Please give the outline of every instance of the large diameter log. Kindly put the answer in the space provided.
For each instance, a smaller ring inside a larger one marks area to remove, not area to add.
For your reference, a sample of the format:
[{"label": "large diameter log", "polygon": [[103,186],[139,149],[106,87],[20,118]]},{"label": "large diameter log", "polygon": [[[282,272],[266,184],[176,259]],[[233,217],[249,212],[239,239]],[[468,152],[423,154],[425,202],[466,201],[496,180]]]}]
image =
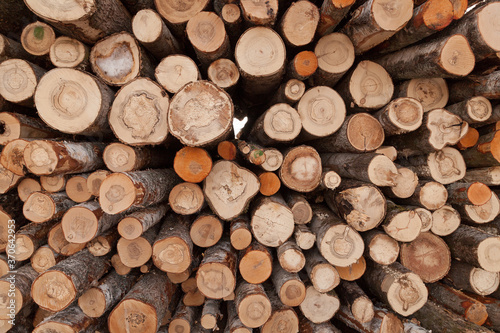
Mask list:
[{"label": "large diameter log", "polygon": [[158,203],[167,199],[171,190],[180,180],[172,169],[155,169],[149,170],[119,173],[114,173],[107,177],[101,184],[100,191],[99,202],[104,212],[111,214],[117,214],[126,210],[133,206],[143,207]]},{"label": "large diameter log", "polygon": [[164,89],[173,94],[177,93],[184,85],[190,82],[196,81],[201,79],[201,75],[197,65],[192,59],[187,56],[180,54],[165,56],[155,69],[155,77],[158,83],[163,86]]},{"label": "large diameter log", "polygon": [[371,321],[375,315],[374,311],[374,307],[372,302],[365,293],[359,286],[356,282],[342,281],[338,290],[338,294],[341,300],[347,305],[353,316],[357,320],[361,323],[366,323]]},{"label": "large diameter log", "polygon": [[46,71],[42,68],[34,64],[22,59],[9,59],[4,61],[0,65],[0,95],[7,101],[25,106],[32,107],[33,105],[33,97],[40,80]]},{"label": "large diameter log", "polygon": [[373,229],[363,233],[362,234],[365,244],[365,256],[371,260],[381,265],[389,265],[393,263],[397,260],[400,250],[400,246],[398,242],[394,239],[382,231],[377,229]]},{"label": "large diameter log", "polygon": [[279,103],[272,106],[266,111],[256,120],[250,133],[249,137],[253,138],[263,145],[267,146],[272,145],[285,143],[293,141],[300,133],[302,128],[302,123],[299,115],[296,109],[285,103]]},{"label": "large diameter log", "polygon": [[53,193],[34,192],[30,195],[23,206],[23,215],[29,220],[33,222],[40,223],[58,219],[71,207],[75,204],[73,201],[68,198],[65,192]]},{"label": "large diameter log", "polygon": [[[376,60],[377,63],[381,65],[386,69],[393,79],[397,80],[432,77],[441,77],[445,78],[466,76],[471,72],[475,64],[475,57],[466,38],[460,34],[454,34],[449,37],[439,38],[423,44],[407,48]],[[420,66],[411,66],[417,62]]]},{"label": "large diameter log", "polygon": [[352,17],[349,21],[343,28],[341,32],[345,33],[353,42],[357,54],[361,54],[386,40],[404,27],[407,22],[412,18],[413,6],[413,1],[400,1],[394,0],[390,2],[383,2],[375,0],[370,0],[363,4],[354,12]]},{"label": "large diameter log", "polygon": [[500,237],[492,235],[475,228],[464,225],[461,225],[456,231],[446,237],[445,240],[450,248],[452,256],[462,261],[491,272],[500,272],[500,259],[496,255],[497,251],[500,251]]},{"label": "large diameter log", "polygon": [[420,332],[406,332],[402,322],[395,314],[385,309],[374,307],[374,317],[370,322],[364,323],[360,322],[352,313],[346,305],[342,305],[336,315],[336,318],[346,325],[348,327],[358,332],[363,333],[422,333]]},{"label": "large diameter log", "polygon": [[256,328],[263,325],[270,318],[272,309],[271,303],[262,285],[258,284],[251,284],[244,281],[240,281],[236,289],[234,302],[239,318],[244,325],[251,328]]},{"label": "large diameter log", "polygon": [[333,290],[327,293],[321,293],[317,291],[314,287],[310,285],[306,289],[306,293],[304,301],[300,305],[301,311],[306,318],[315,324],[319,324],[330,321],[335,314],[338,310],[340,306],[340,302],[338,296]]},{"label": "large diameter log", "polygon": [[165,215],[169,209],[167,203],[160,203],[160,204],[151,206],[134,212],[123,217],[118,224],[117,229],[121,237],[131,240],[138,237],[150,228],[160,222]]},{"label": "large diameter log", "polygon": [[322,169],[320,157],[317,151],[313,147],[303,145],[301,146],[297,146],[291,149],[284,155],[284,159],[279,172],[280,179],[284,185],[293,190],[300,192],[310,192],[317,188],[321,180]]},{"label": "large diameter log", "polygon": [[249,246],[241,251],[239,257],[239,272],[244,280],[250,283],[257,284],[265,282],[271,275],[273,263],[273,257],[268,247],[265,246],[254,240]]},{"label": "large diameter log", "polygon": [[[285,71],[285,64],[286,52],[284,43],[280,36],[274,31],[269,28],[263,27],[254,27],[244,32],[239,39],[235,47],[234,56],[242,77],[242,89],[246,94],[251,96],[267,94],[278,86]],[[260,57],[254,57],[257,53]]]},{"label": "large diameter log", "polygon": [[225,91],[208,81],[195,81],[187,84],[176,93],[172,99],[168,111],[168,124],[170,133],[177,138],[184,144],[190,146],[197,146],[216,145],[217,143],[226,139],[232,129],[232,121],[234,113],[234,106],[230,97]]},{"label": "large diameter log", "polygon": [[400,260],[402,265],[406,267],[419,276],[426,283],[432,283],[442,279],[449,271],[451,263],[451,256],[449,248],[441,238],[429,232],[423,232],[416,239],[409,243],[405,243],[401,244]]},{"label": "large diameter log", "polygon": [[433,233],[439,236],[446,236],[452,234],[460,226],[461,222],[461,217],[458,211],[452,207],[448,205],[444,205],[444,206],[432,212],[432,225],[430,229]]},{"label": "large diameter log", "polygon": [[374,117],[379,121],[383,128],[385,135],[388,136],[403,134],[417,130],[422,124],[424,109],[421,103],[416,99],[409,97],[401,97],[395,99],[375,114]]},{"label": "large diameter log", "polygon": [[313,38],[314,38],[317,26],[320,19],[320,14],[318,8],[312,3],[308,1],[300,2],[292,3],[287,9],[283,15],[280,22],[279,27],[282,36],[286,44],[291,47],[301,47],[307,45],[312,42]]},{"label": "large diameter log", "polygon": [[278,247],[286,241],[292,236],[294,229],[294,221],[292,212],[288,207],[282,197],[278,194],[271,197],[262,197],[254,203],[252,211],[251,226],[252,234],[257,241],[266,246],[273,247]]},{"label": "large diameter log", "polygon": [[108,328],[111,333],[124,332],[137,332],[152,333],[157,332],[166,313],[170,304],[175,297],[176,287],[168,278],[166,274],[157,270],[153,270],[142,277],[130,290],[115,308],[111,312],[108,319]]},{"label": "large diameter log", "polygon": [[0,295],[3,299],[0,311],[0,319],[5,320],[12,319],[10,314],[13,314],[14,320],[16,315],[24,308],[31,305],[34,302],[30,293],[33,281],[37,278],[38,274],[29,264],[27,264],[12,272],[0,278]]},{"label": "large diameter log", "polygon": [[482,96],[489,99],[496,99],[500,98],[500,83],[499,85],[500,70],[495,71],[495,72],[481,76],[469,76],[462,80],[458,80],[451,83],[449,87],[450,95],[450,103],[456,103],[475,96]]},{"label": "large diameter log", "polygon": [[[206,248],[215,245],[221,238],[223,233],[224,225],[222,221],[216,216],[212,214],[210,210],[207,210],[199,215],[193,222],[190,229],[190,236],[194,244],[200,247]],[[203,194],[200,189],[200,194],[203,199]]]},{"label": "large diameter log", "polygon": [[215,213],[223,220],[230,220],[241,214],[246,209],[251,199],[259,192],[260,183],[258,179],[253,173],[246,169],[239,166],[234,162],[222,160],[214,163],[209,175],[205,180],[203,189],[206,197],[207,202]]},{"label": "large diameter log", "polygon": [[446,81],[442,78],[436,78],[417,78],[402,82],[395,90],[395,97],[411,97],[417,99],[422,105],[425,112],[438,108],[443,108],[448,104],[449,93]]},{"label": "large diameter log", "polygon": [[52,311],[60,311],[66,308],[89,288],[93,282],[98,280],[110,267],[107,257],[94,257],[88,250],[84,250],[60,262],[37,277],[32,286],[32,296],[34,301],[42,308]]},{"label": "large diameter log", "polygon": [[236,270],[237,262],[236,251],[233,249],[228,240],[224,239],[217,244],[207,249],[201,262],[196,275],[197,288],[208,298],[221,299],[230,295],[235,290],[236,284]]},{"label": "large diameter log", "polygon": [[324,0],[320,9],[320,20],[316,31],[317,35],[324,36],[330,34],[334,31],[337,26],[348,13],[355,0]]},{"label": "large diameter log", "polygon": [[0,123],[3,127],[3,131],[0,135],[0,144],[4,145],[8,144],[12,140],[24,138],[28,139],[33,138],[50,138],[57,137],[59,134],[46,126],[45,124],[37,118],[30,117],[21,113],[7,112],[0,112]]},{"label": "large diameter log", "polygon": [[387,303],[396,312],[404,316],[410,315],[422,307],[427,301],[428,291],[425,285],[422,281],[420,277],[403,266],[400,263],[396,262],[388,266],[384,266],[368,261],[367,264],[367,270],[363,277],[377,297]]},{"label": "large diameter log", "polygon": [[27,145],[24,151],[24,158],[25,164],[30,172],[39,175],[49,175],[68,174],[88,172],[104,167],[104,163],[102,159],[102,152],[105,147],[103,143],[85,142],[54,141],[42,140],[34,140]]},{"label": "large diameter log", "polygon": [[489,272],[461,261],[456,261],[454,260],[446,278],[455,288],[468,291],[480,295],[489,295],[493,293],[497,290],[500,283],[500,276],[498,272]]},{"label": "large diameter log", "polygon": [[402,242],[410,242],[417,238],[422,228],[422,222],[419,215],[417,213],[412,207],[405,207],[397,205],[391,201],[387,201],[387,213],[382,226],[385,232],[396,240]]},{"label": "large diameter log", "polygon": [[104,318],[92,318],[88,316],[75,304],[59,312],[57,312],[43,319],[35,328],[32,332],[41,333],[54,331],[58,332],[77,333],[75,332],[87,333],[98,332],[105,327],[104,322]]},{"label": "large diameter log", "polygon": [[73,68],[85,71],[90,69],[89,55],[90,51],[89,47],[77,40],[66,36],[62,36],[57,38],[51,46],[49,56],[52,63],[55,67],[69,68]]},{"label": "large diameter log", "polygon": [[120,258],[120,261],[126,266],[132,268],[136,268],[146,264],[150,260],[152,256],[152,247],[159,230],[160,225],[156,225],[137,238],[132,240],[128,240],[121,238],[118,241],[116,245],[117,252]]},{"label": "large diameter log", "polygon": [[160,85],[148,78],[138,78],[129,82],[120,89],[117,94],[109,112],[109,124],[116,137],[122,142],[133,146],[150,145],[157,145],[163,143],[168,136],[167,116],[169,104],[169,98]]}]

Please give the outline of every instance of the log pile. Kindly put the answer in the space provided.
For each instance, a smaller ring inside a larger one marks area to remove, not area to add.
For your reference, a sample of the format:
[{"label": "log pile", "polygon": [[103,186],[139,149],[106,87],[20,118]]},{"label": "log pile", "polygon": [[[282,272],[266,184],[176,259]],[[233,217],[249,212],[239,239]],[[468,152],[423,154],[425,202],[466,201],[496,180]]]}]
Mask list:
[{"label": "log pile", "polygon": [[287,1],[213,0],[183,1],[159,0],[1,0],[0,9],[0,252],[0,332],[251,332],[308,333],[331,332],[391,333],[408,332],[500,332],[500,27],[500,2],[496,0],[314,0]]}]

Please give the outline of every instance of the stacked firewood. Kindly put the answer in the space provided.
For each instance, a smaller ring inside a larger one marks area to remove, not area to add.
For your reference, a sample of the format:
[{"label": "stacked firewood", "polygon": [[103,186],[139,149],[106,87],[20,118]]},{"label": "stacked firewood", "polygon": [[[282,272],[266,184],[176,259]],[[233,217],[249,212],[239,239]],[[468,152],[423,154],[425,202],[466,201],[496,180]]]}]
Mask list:
[{"label": "stacked firewood", "polygon": [[[352,332],[500,332],[500,131],[500,1],[468,0],[213,0],[180,1],[174,0],[0,0],[0,251],[0,332],[211,332],[241,333],[254,331],[287,333]],[[232,126],[247,121],[240,131]]]}]

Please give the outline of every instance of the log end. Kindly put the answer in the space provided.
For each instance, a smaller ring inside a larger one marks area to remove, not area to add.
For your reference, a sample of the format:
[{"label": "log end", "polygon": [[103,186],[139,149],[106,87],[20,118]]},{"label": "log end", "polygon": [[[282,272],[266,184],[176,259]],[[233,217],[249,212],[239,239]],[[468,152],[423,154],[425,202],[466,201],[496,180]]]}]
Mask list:
[{"label": "log end", "polygon": [[40,275],[33,283],[31,289],[31,294],[35,303],[44,309],[55,312],[61,311],[70,305],[74,301],[78,291],[76,290],[71,278],[67,276],[63,273],[58,271],[47,271]]}]

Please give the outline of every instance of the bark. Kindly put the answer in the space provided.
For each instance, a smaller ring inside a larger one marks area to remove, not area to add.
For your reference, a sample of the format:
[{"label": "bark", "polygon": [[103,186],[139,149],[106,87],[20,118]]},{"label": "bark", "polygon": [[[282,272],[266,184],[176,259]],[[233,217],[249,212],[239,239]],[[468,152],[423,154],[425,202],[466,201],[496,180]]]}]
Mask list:
[{"label": "bark", "polygon": [[19,36],[24,26],[28,23],[34,21],[34,15],[26,6],[24,2],[20,2],[15,0],[9,0],[5,1],[0,4],[0,33],[13,36]]},{"label": "bark", "polygon": [[288,272],[293,273],[297,273],[305,266],[306,259],[300,247],[293,240],[289,240],[277,247],[277,255],[278,261],[281,267]]},{"label": "bark", "polygon": [[217,327],[217,323],[223,316],[220,308],[221,304],[221,300],[207,299],[204,304],[203,307],[200,319],[201,326],[205,329],[209,330],[213,330]]},{"label": "bark", "polygon": [[359,322],[364,324],[370,322],[373,318],[375,314],[374,311],[374,307],[372,302],[365,293],[358,285],[356,282],[342,281],[338,290],[338,294],[340,298],[348,307],[354,318]]},{"label": "bark", "polygon": [[349,327],[360,333],[401,333],[405,332],[401,320],[391,312],[380,308],[375,308],[374,317],[370,323],[362,323],[354,317],[347,306],[343,305],[339,310],[336,317],[338,319],[348,327]]},{"label": "bark", "polygon": [[244,281],[240,281],[236,289],[234,302],[239,318],[244,325],[251,328],[256,328],[262,326],[270,318],[272,309],[270,301],[262,285],[258,284],[250,284]]},{"label": "bark", "polygon": [[468,125],[474,125],[479,126],[483,123],[489,122],[489,119],[492,115],[493,111],[491,103],[489,100],[481,96],[476,96],[465,100],[446,107],[447,110],[457,115],[470,124]]},{"label": "bark", "polygon": [[164,203],[160,203],[160,204],[149,206],[143,209],[138,210],[130,214],[128,214],[120,220],[117,229],[121,237],[131,240],[137,238],[149,229],[161,221],[165,215],[169,210],[168,204]]},{"label": "bark", "polygon": [[477,145],[471,148],[464,150],[462,153],[465,162],[469,168],[487,167],[496,166],[500,166],[500,148],[497,147],[500,142],[500,132],[494,131],[479,137]]},{"label": "bark", "polygon": [[469,76],[462,80],[454,81],[449,87],[450,94],[449,101],[451,103],[456,103],[475,96],[482,96],[488,99],[496,99],[500,98],[500,69],[489,74],[478,76]]},{"label": "bark", "polygon": [[444,206],[448,198],[448,193],[445,186],[437,182],[431,181],[419,181],[419,182],[414,192],[410,197],[402,199],[397,199],[398,202],[404,204],[420,206],[433,211],[438,209]]},{"label": "bark", "polygon": [[299,102],[306,90],[306,87],[304,83],[297,79],[292,79],[285,81],[281,84],[272,98],[270,104],[275,104],[284,103],[288,104],[292,106]]},{"label": "bark", "polygon": [[24,114],[12,112],[0,112],[0,124],[3,128],[3,132],[0,136],[0,144],[6,145],[11,141],[17,139],[27,139],[50,138],[56,137],[60,135],[48,127],[40,119],[28,116]]},{"label": "bark", "polygon": [[456,289],[468,291],[480,295],[489,295],[493,293],[497,290],[500,283],[499,274],[486,271],[482,269],[463,262],[454,260],[452,263],[451,268],[446,278],[446,280],[452,284]]},{"label": "bark", "polygon": [[242,11],[244,20],[245,20],[248,26],[273,26],[275,22],[278,15],[278,0],[269,1],[268,3],[261,2],[255,3],[247,0],[243,0],[240,4]]},{"label": "bark", "polygon": [[72,176],[66,181],[65,191],[69,198],[77,203],[83,203],[88,201],[93,197],[89,190],[87,184],[87,178],[91,174],[87,173],[83,174]]},{"label": "bark", "polygon": [[305,253],[306,260],[305,269],[310,280],[314,288],[319,292],[323,293],[328,292],[332,290],[339,285],[340,281],[341,282],[339,274],[336,268],[327,261],[320,253],[317,248],[313,248]]},{"label": "bark", "polygon": [[29,220],[36,223],[40,223],[50,221],[61,218],[65,212],[75,204],[75,203],[66,196],[65,192],[51,193],[35,192],[28,197],[23,207],[23,215]]},{"label": "bark", "polygon": [[321,15],[319,23],[317,29],[316,33],[321,36],[327,35],[333,32],[337,26],[344,18],[348,13],[351,7],[355,1],[353,0],[342,1],[336,0],[324,0],[321,7],[320,11]]},{"label": "bark", "polygon": [[252,333],[253,329],[245,326],[241,321],[238,315],[238,313],[235,306],[234,301],[228,301],[227,304],[227,308],[228,316],[226,326],[224,333],[234,333],[238,332],[245,333]]},{"label": "bark", "polygon": [[21,33],[20,41],[24,49],[29,53],[36,56],[44,56],[46,57],[49,53],[51,45],[55,42],[55,33],[52,27],[45,23],[36,21],[27,25],[23,30],[22,35]]},{"label": "bark", "polygon": [[365,257],[381,265],[390,265],[396,261],[400,252],[400,246],[398,242],[384,232],[380,230],[376,229],[372,229],[362,234],[363,239],[365,244]]},{"label": "bark", "polygon": [[127,172],[150,168],[157,168],[166,166],[165,160],[159,156],[165,157],[167,151],[161,148],[141,147],[132,147],[119,143],[113,143],[106,146],[103,153],[103,160],[109,170],[113,172]]},{"label": "bark", "polygon": [[35,93],[35,89],[39,84],[42,77],[46,72],[46,70],[32,63],[22,59],[9,59],[2,62],[0,66],[0,93],[5,100],[22,106],[31,107],[35,106],[33,98]]},{"label": "bark", "polygon": [[198,315],[198,309],[195,307],[189,306],[179,303],[176,310],[175,314],[172,318],[171,322],[169,324],[169,332],[173,333],[181,331],[189,331],[194,325]]},{"label": "bark", "polygon": [[285,192],[284,195],[286,201],[293,214],[295,225],[302,225],[306,224],[310,222],[312,218],[312,211],[311,207],[309,203],[304,196],[298,193],[289,191],[291,192]]},{"label": "bark", "polygon": [[303,250],[308,250],[312,248],[315,244],[316,240],[316,235],[312,232],[308,226],[304,225],[295,225],[294,237],[295,241],[299,247]]},{"label": "bark", "polygon": [[29,259],[38,248],[46,243],[46,238],[50,229],[54,224],[54,220],[49,222],[41,223],[30,223],[25,225],[15,233],[15,252],[13,258],[18,261],[23,261]]},{"label": "bark", "polygon": [[[32,268],[30,264],[27,264],[15,270],[14,269],[8,274],[0,278],[0,294],[7,304],[0,310],[0,318],[3,320],[8,320],[12,318],[8,315],[12,313],[8,307],[10,305],[14,302],[14,314],[19,314],[22,309],[30,306],[33,302],[31,294],[31,286],[39,274]],[[11,284],[15,284],[12,289]]]},{"label": "bark", "polygon": [[84,313],[76,304],[61,311],[57,312],[52,315],[47,317],[40,323],[36,327],[33,331],[39,333],[54,331],[69,332],[77,332],[88,333],[97,332],[105,327],[105,322],[104,318],[92,318],[84,314]]}]

